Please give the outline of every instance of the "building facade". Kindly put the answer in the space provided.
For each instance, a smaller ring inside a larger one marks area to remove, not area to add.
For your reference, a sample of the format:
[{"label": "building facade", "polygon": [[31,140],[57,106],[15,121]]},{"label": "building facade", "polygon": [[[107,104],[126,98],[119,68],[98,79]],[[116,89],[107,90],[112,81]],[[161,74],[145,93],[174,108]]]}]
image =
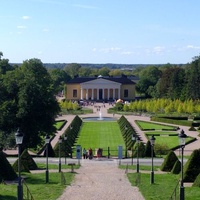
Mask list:
[{"label": "building facade", "polygon": [[125,101],[135,100],[135,82],[132,81],[125,76],[123,75],[119,77],[104,77],[100,75],[101,76],[95,77],[76,77],[68,82],[66,85],[66,99],[69,100],[81,100],[102,101],[107,101],[121,99]]}]

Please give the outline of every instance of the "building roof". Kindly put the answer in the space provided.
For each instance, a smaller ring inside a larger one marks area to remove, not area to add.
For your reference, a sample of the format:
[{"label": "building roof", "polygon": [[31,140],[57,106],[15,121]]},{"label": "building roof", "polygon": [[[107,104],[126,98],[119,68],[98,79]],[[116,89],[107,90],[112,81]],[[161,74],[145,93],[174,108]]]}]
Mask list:
[{"label": "building roof", "polygon": [[124,84],[135,84],[135,83],[124,75],[120,76],[110,77],[106,76],[104,77],[100,75],[97,77],[76,77],[73,79],[72,79],[68,82],[66,83],[69,84],[75,84],[80,83],[78,84],[82,83],[95,80],[98,79],[103,79],[119,83]]}]

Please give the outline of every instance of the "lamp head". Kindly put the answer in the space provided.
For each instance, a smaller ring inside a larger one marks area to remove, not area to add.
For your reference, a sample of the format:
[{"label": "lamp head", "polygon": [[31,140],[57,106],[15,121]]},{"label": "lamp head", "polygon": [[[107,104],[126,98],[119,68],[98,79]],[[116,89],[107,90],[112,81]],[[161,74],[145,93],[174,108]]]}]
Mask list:
[{"label": "lamp head", "polygon": [[23,132],[18,128],[17,132],[15,134],[16,144],[18,145],[22,144],[23,140]]},{"label": "lamp head", "polygon": [[154,135],[152,135],[150,139],[150,142],[152,146],[155,144],[156,137],[155,139]]},{"label": "lamp head", "polygon": [[179,134],[178,135],[180,147],[181,145],[182,147],[185,146],[185,140],[187,137],[186,133],[185,135],[183,128]]},{"label": "lamp head", "polygon": [[49,144],[50,140],[50,136],[47,134],[45,138],[45,143],[48,144]]}]

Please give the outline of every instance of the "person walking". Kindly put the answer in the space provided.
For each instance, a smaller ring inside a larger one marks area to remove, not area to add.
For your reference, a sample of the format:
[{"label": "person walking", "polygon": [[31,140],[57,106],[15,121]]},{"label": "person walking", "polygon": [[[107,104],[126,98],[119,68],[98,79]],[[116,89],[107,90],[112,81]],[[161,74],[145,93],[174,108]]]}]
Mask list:
[{"label": "person walking", "polygon": [[85,148],[83,150],[83,158],[86,159],[87,159],[87,152]]}]

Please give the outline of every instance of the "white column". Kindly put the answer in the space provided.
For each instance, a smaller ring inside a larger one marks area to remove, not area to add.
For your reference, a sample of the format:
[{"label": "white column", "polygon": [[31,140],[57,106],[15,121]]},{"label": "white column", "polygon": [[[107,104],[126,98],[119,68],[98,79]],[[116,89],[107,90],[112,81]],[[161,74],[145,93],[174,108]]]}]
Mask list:
[{"label": "white column", "polygon": [[81,87],[81,99],[83,99],[83,89]]},{"label": "white column", "polygon": [[88,100],[88,89],[86,89],[86,100]]},{"label": "white column", "polygon": [[94,100],[94,89],[92,87],[92,95],[91,99]]}]

